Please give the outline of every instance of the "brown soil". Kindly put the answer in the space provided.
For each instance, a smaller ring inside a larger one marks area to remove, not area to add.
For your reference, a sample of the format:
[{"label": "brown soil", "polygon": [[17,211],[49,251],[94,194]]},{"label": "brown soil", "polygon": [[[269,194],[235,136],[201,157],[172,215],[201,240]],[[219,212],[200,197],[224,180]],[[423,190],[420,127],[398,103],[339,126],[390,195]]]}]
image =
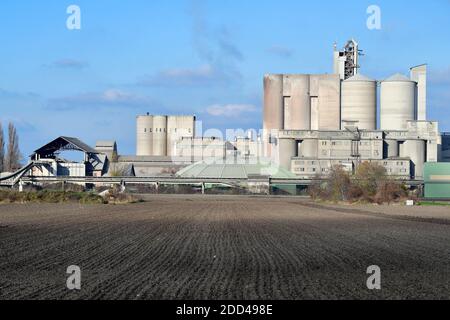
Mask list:
[{"label": "brown soil", "polygon": [[[356,207],[319,205],[304,199],[286,198],[171,196],[153,196],[144,203],[125,205],[36,204],[0,204],[0,299],[413,299],[450,298],[450,214],[448,208],[422,208],[413,210],[414,215],[408,215],[408,210],[389,207],[360,206]],[[82,290],[76,292],[66,289],[66,267],[77,264],[82,270]],[[366,268],[371,265],[379,265],[382,271],[382,291],[369,291],[366,286]],[[433,210],[433,217],[427,217],[427,210]]]}]

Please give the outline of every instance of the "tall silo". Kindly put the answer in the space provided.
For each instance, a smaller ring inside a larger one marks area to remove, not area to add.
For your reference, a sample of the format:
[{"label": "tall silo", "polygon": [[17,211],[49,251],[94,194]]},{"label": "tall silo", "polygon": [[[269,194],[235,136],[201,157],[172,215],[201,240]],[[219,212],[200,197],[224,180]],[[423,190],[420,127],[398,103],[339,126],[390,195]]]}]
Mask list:
[{"label": "tall silo", "polygon": [[167,116],[154,116],[153,119],[153,156],[167,156]]},{"label": "tall silo", "polygon": [[416,83],[405,76],[400,74],[396,74],[381,82],[380,117],[381,123],[380,130],[407,130],[407,121],[415,120],[415,101]]},{"label": "tall silo", "polygon": [[272,147],[269,140],[272,135],[276,135],[278,130],[284,130],[284,106],[283,83],[283,75],[275,75],[271,74],[264,77],[264,113],[263,128],[264,130],[263,139],[265,143],[266,155],[271,157],[272,153]]},{"label": "tall silo", "polygon": [[153,153],[153,116],[149,115],[143,116],[137,116],[137,145],[136,156],[151,156]]},{"label": "tall silo", "polygon": [[284,130],[284,107],[283,84],[283,75],[266,75],[264,78],[264,130]]},{"label": "tall silo", "polygon": [[[360,74],[358,74],[342,82],[341,118],[343,123],[346,121],[355,122],[359,129],[364,130],[376,130],[377,126],[377,82],[374,80]],[[344,129],[344,124],[342,124],[342,129]]]},{"label": "tall silo", "polygon": [[284,127],[285,130],[311,130],[311,109],[310,86],[310,75],[285,75],[284,80],[284,112],[286,113]]}]

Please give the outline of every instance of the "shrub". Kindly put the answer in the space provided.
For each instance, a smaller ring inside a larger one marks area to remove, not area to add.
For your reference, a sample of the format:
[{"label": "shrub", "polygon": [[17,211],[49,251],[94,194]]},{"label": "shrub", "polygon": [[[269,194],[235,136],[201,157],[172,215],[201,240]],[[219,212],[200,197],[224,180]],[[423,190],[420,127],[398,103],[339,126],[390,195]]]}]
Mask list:
[{"label": "shrub", "polygon": [[385,168],[378,165],[366,162],[361,164],[357,169],[353,177],[341,166],[333,166],[326,177],[316,177],[315,182],[308,188],[308,192],[313,200],[321,200],[338,202],[341,201],[355,202],[359,201],[374,202],[381,204],[384,203],[390,203],[404,199],[409,195],[406,186],[388,177]]}]

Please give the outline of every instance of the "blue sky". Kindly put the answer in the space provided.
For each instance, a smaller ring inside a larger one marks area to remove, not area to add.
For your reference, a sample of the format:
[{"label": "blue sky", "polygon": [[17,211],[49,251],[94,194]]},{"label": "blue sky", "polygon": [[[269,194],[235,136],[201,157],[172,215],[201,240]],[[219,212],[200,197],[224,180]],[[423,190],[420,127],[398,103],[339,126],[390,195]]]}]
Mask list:
[{"label": "blue sky", "polygon": [[[28,155],[36,148],[60,135],[75,136],[92,145],[99,139],[114,139],[118,141],[120,153],[135,154],[135,116],[147,112],[162,114],[196,114],[206,128],[260,128],[262,120],[262,81],[264,73],[330,73],[332,66],[332,48],[335,40],[341,47],[348,38],[356,38],[366,53],[361,62],[361,72],[376,79],[382,79],[396,72],[408,73],[411,66],[428,62],[430,70],[429,93],[429,120],[439,120],[442,131],[450,131],[450,0],[410,1],[367,1],[231,0],[112,0],[32,1],[2,0],[0,4],[0,119],[5,127],[8,121],[13,121],[18,127],[23,155]],[[382,30],[368,30],[366,8],[373,3],[381,8]],[[67,7],[76,3],[81,9],[81,30],[66,29]]]}]

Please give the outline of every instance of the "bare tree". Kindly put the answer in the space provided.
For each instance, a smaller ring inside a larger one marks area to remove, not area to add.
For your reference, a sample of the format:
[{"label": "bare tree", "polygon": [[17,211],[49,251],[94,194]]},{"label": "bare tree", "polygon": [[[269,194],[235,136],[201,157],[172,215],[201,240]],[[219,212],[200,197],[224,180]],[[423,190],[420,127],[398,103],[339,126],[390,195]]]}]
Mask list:
[{"label": "bare tree", "polygon": [[0,123],[0,173],[4,171],[5,171],[5,146],[4,133],[3,128],[1,122]]},{"label": "bare tree", "polygon": [[8,128],[8,147],[6,157],[6,170],[12,172],[16,170],[20,169],[21,165],[20,162],[21,156],[19,148],[19,140],[15,126],[11,123],[9,123]]}]

